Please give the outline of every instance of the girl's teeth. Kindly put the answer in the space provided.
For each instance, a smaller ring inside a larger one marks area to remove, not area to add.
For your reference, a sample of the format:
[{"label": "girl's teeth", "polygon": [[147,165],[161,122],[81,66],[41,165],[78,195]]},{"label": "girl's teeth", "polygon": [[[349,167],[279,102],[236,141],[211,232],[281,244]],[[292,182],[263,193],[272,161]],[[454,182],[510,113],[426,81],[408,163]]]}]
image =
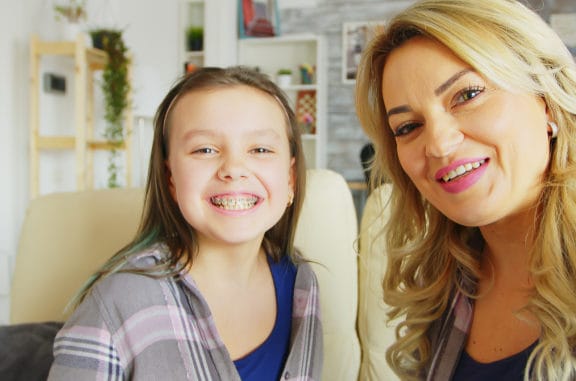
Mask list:
[{"label": "girl's teeth", "polygon": [[212,203],[220,208],[227,210],[243,210],[248,209],[254,206],[257,201],[257,197],[237,198],[213,197],[211,199]]}]

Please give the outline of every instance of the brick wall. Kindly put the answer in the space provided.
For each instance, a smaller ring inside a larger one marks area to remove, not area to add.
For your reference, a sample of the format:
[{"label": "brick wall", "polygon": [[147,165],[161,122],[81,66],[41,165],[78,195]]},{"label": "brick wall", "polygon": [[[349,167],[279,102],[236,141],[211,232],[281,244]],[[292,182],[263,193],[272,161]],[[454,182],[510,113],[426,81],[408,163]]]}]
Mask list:
[{"label": "brick wall", "polygon": [[[282,33],[314,33],[324,36],[327,47],[326,56],[328,60],[327,71],[328,86],[327,109],[327,167],[341,173],[347,180],[361,180],[363,176],[359,155],[361,148],[368,140],[361,128],[354,112],[354,84],[343,84],[341,79],[342,61],[342,26],[344,22],[386,20],[412,2],[403,0],[376,0],[372,1],[336,0],[318,0],[316,8],[284,9],[281,13],[281,25]],[[535,9],[547,20],[551,13],[569,12],[576,12],[576,0],[526,0],[525,2]]]}]

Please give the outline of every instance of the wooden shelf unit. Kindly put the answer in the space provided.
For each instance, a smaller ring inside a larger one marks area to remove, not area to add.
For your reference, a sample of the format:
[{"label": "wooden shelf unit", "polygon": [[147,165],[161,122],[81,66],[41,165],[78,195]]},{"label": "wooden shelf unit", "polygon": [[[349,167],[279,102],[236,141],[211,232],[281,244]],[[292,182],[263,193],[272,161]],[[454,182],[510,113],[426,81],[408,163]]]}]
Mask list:
[{"label": "wooden shelf unit", "polygon": [[[308,168],[326,168],[326,98],[327,88],[325,76],[324,43],[323,37],[315,34],[290,34],[273,37],[247,38],[238,40],[238,63],[246,66],[257,67],[264,73],[274,80],[279,69],[287,68],[292,70],[292,84],[286,86],[280,85],[290,99],[298,117],[299,109],[298,101],[299,94],[313,93],[315,101],[313,115],[315,127],[315,131],[310,133],[302,132],[302,144]],[[312,84],[303,84],[300,77],[299,68],[301,64],[308,64],[315,67],[315,75]]]},{"label": "wooden shelf unit", "polygon": [[[126,187],[131,185],[131,173],[132,163],[131,152],[132,112],[130,107],[126,110],[125,121],[124,143],[114,146],[102,139],[94,139],[94,72],[105,68],[109,58],[104,51],[87,46],[83,35],[78,35],[77,41],[42,41],[36,36],[32,36],[30,44],[30,197],[35,198],[40,193],[40,151],[45,150],[74,150],[76,159],[76,178],[77,190],[93,189],[93,150],[109,150],[113,148],[124,150],[126,159]],[[69,56],[74,59],[74,85],[75,89],[74,110],[74,116],[75,136],[41,136],[40,131],[40,81],[41,57],[50,55]]]}]

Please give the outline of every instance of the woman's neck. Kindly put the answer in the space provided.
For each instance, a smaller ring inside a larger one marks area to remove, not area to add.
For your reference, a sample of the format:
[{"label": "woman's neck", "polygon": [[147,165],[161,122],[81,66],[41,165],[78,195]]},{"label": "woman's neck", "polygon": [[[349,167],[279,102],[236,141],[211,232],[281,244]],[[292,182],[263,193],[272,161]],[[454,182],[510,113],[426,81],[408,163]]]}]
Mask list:
[{"label": "woman's neck", "polygon": [[506,279],[516,284],[519,281],[524,284],[529,278],[529,254],[532,249],[535,237],[535,230],[536,226],[535,222],[536,212],[531,209],[520,214],[508,217],[506,219],[480,228],[481,233],[485,242],[482,264],[482,270],[485,275],[493,274],[496,280],[501,280]]}]

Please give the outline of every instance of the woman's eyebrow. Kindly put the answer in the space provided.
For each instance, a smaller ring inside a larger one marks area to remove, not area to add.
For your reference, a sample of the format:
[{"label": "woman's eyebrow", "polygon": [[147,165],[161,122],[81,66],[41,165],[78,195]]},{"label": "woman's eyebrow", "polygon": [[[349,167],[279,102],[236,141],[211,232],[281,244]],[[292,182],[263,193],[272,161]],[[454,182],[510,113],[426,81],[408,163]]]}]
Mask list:
[{"label": "woman's eyebrow", "polygon": [[438,87],[438,88],[435,89],[434,93],[437,97],[438,96],[444,92],[461,77],[466,74],[472,71],[470,68],[468,68],[458,72],[452,76]]},{"label": "woman's eyebrow", "polygon": [[391,109],[387,112],[387,117],[389,118],[391,115],[403,113],[412,111],[411,107],[407,105],[400,105],[402,106],[395,107]]},{"label": "woman's eyebrow", "polygon": [[[460,78],[466,74],[472,71],[472,69],[467,68],[456,73],[448,79],[437,88],[434,91],[434,95],[438,96],[448,89],[452,85]],[[406,112],[410,112],[412,110],[410,106],[406,105],[400,105],[402,106],[395,107],[389,110],[386,114],[388,118],[392,115]]]}]

